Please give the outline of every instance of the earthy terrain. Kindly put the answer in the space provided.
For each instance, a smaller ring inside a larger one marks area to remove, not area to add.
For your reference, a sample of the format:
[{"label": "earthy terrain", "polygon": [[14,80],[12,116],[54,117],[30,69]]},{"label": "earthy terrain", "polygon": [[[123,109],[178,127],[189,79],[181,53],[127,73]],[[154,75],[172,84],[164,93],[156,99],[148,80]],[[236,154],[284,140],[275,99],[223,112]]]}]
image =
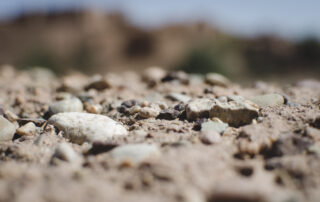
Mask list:
[{"label": "earthy terrain", "polygon": [[31,69],[27,71],[18,71],[9,66],[2,66],[0,73],[0,201],[91,201],[137,201],[240,202],[285,202],[320,201],[320,81],[305,80],[279,85],[274,83],[256,82],[246,87],[241,86],[218,74],[211,73],[204,76],[193,75],[182,72],[167,72],[159,68],[149,68],[140,75],[134,72],[110,73],[103,75],[88,76],[78,73],[58,77],[47,69]]}]

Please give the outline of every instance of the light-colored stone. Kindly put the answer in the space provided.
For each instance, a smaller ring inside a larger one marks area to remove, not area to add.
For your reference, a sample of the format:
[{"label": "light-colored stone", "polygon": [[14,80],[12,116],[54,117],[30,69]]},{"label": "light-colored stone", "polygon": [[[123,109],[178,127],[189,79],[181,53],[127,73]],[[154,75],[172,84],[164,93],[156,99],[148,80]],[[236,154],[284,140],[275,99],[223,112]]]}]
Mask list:
[{"label": "light-colored stone", "polygon": [[32,122],[28,122],[28,123],[22,126],[16,130],[16,133],[21,136],[26,136],[24,135],[28,136],[35,135],[37,130],[36,125]]},{"label": "light-colored stone", "polygon": [[194,120],[198,118],[207,117],[209,117],[209,112],[214,105],[215,105],[215,101],[211,99],[203,98],[201,99],[196,99],[189,102],[186,107],[186,111],[187,119],[190,120]]},{"label": "light-colored stone", "polygon": [[83,111],[83,105],[81,101],[77,98],[70,98],[72,99],[67,99],[59,101],[58,101],[54,103],[49,106],[49,110],[51,114],[55,114],[65,112],[79,112]]},{"label": "light-colored stone", "polygon": [[215,85],[225,87],[227,87],[231,85],[231,82],[224,76],[220,74],[214,73],[208,73],[205,78],[206,83],[210,84],[211,85]]},{"label": "light-colored stone", "polygon": [[273,93],[274,94],[268,94],[257,96],[250,98],[250,100],[256,104],[261,107],[270,107],[284,104],[285,101],[283,96],[282,95]]},{"label": "light-colored stone", "polygon": [[129,144],[127,145],[119,146],[111,151],[111,155],[115,160],[121,164],[124,163],[133,164],[137,164],[146,160],[154,156],[158,156],[160,153],[159,147],[153,144]]},{"label": "light-colored stone", "polygon": [[146,69],[143,74],[142,77],[143,80],[148,83],[155,83],[159,81],[166,75],[166,71],[161,68],[157,67],[150,67]]},{"label": "light-colored stone", "polygon": [[225,123],[221,123],[212,121],[207,121],[209,122],[206,122],[202,124],[201,125],[201,131],[203,132],[210,131],[214,131],[218,133],[223,133],[226,129],[228,126],[229,125]]},{"label": "light-colored stone", "polygon": [[70,140],[75,143],[81,144],[85,142],[104,141],[115,136],[124,135],[128,134],[127,130],[119,123],[106,116],[87,113],[75,112],[67,112],[65,113],[60,113],[52,116],[48,121],[48,123],[53,125],[63,132],[64,137]]},{"label": "light-colored stone", "polygon": [[160,105],[152,104],[147,107],[142,107],[139,111],[139,116],[143,118],[153,118],[158,116],[161,110],[162,109],[158,106]]},{"label": "light-colored stone", "polygon": [[15,124],[13,124],[2,116],[0,116],[0,141],[7,141],[12,140],[13,137],[15,133],[16,129],[14,125]]},{"label": "light-colored stone", "polygon": [[221,135],[217,132],[213,130],[209,131],[210,130],[204,130],[206,131],[202,131],[200,135],[200,140],[205,144],[212,144],[217,143],[221,141]]},{"label": "light-colored stone", "polygon": [[250,124],[254,118],[258,117],[259,113],[259,107],[250,101],[249,100],[241,101],[232,101],[225,103],[219,102],[217,99],[216,102],[213,106],[210,111],[210,117],[216,117],[223,121],[224,122],[229,124],[233,126],[241,126],[246,124]]},{"label": "light-colored stone", "polygon": [[188,96],[180,93],[171,92],[173,93],[169,93],[166,97],[173,100],[174,101],[178,101],[184,103],[186,103],[190,101],[192,99]]},{"label": "light-colored stone", "polygon": [[72,147],[67,143],[60,143],[57,147],[54,154],[52,158],[52,163],[56,164],[58,163],[57,159],[68,162],[75,165],[79,165],[81,164],[83,160],[80,155],[76,153]]}]

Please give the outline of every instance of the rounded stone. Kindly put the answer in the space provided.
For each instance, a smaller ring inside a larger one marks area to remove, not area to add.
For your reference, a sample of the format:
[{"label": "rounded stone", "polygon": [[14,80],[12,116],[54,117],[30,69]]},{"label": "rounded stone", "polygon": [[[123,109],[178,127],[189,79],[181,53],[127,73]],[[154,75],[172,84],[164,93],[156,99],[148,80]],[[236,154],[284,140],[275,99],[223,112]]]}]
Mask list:
[{"label": "rounded stone", "polygon": [[79,112],[83,111],[83,105],[81,101],[77,98],[70,98],[72,99],[67,99],[59,101],[58,101],[54,103],[49,106],[49,110],[51,114],[55,114],[65,112]]},{"label": "rounded stone", "polygon": [[0,141],[7,141],[12,140],[13,137],[16,131],[15,125],[13,124],[2,116],[0,116]]},{"label": "rounded stone", "polygon": [[60,113],[52,116],[48,121],[48,123],[53,125],[63,132],[63,136],[71,141],[75,143],[81,144],[85,142],[104,141],[115,136],[126,135],[128,134],[127,130],[119,123],[106,116],[94,114],[77,112],[66,112],[64,113]]}]

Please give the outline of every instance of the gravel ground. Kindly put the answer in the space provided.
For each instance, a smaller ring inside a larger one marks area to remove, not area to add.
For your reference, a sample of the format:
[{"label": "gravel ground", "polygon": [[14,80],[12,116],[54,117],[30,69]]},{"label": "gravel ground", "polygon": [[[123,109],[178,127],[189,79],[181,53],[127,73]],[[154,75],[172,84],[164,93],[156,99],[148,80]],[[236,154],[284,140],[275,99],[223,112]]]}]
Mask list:
[{"label": "gravel ground", "polygon": [[0,201],[91,201],[134,201],[239,202],[281,202],[320,201],[320,81],[304,80],[282,86],[272,83],[257,82],[248,87],[243,87],[218,74],[208,74],[204,77],[178,72],[168,72],[156,67],[147,69],[142,75],[131,72],[90,76],[74,73],[58,77],[48,70],[40,69],[33,69],[26,71],[17,71],[7,65],[0,69]]}]

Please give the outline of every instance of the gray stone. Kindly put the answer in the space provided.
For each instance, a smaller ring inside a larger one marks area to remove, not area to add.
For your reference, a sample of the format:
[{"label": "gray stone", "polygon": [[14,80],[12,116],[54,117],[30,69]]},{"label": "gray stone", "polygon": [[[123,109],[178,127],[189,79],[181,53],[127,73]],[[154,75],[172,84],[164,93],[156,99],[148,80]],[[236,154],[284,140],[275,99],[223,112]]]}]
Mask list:
[{"label": "gray stone", "polygon": [[263,108],[264,107],[270,107],[284,104],[285,101],[283,96],[279,94],[266,94],[264,95],[256,96],[249,99],[253,102],[259,106]]},{"label": "gray stone", "polygon": [[223,133],[226,129],[228,126],[228,124],[224,123],[217,122],[211,121],[207,121],[209,122],[202,123],[201,126],[201,132],[210,131],[214,131],[218,133]]},{"label": "gray stone", "polygon": [[189,102],[191,98],[189,96],[179,93],[171,92],[173,93],[169,93],[166,97],[174,101],[178,101],[184,103],[185,103]]},{"label": "gray stone", "polygon": [[72,99],[67,99],[59,101],[58,101],[54,103],[49,106],[49,110],[51,114],[55,114],[65,112],[82,112],[83,110],[83,105],[81,101],[77,98],[70,98]]},{"label": "gray stone", "polygon": [[160,153],[159,147],[153,144],[129,144],[127,145],[119,146],[111,151],[111,155],[118,163],[123,164],[121,163],[137,164],[146,160],[154,156],[158,156]]},{"label": "gray stone", "polygon": [[48,121],[48,123],[53,125],[63,132],[64,137],[70,140],[75,143],[81,144],[85,142],[104,141],[115,136],[124,135],[128,134],[127,130],[119,123],[106,116],[87,113],[75,112],[66,112],[64,113],[60,113],[52,116]]},{"label": "gray stone", "polygon": [[0,116],[0,141],[7,141],[12,140],[13,137],[15,133],[16,129],[14,124],[13,124],[2,116]]},{"label": "gray stone", "polygon": [[207,83],[211,85],[215,85],[225,87],[227,87],[231,85],[231,82],[224,76],[220,74],[214,73],[208,73],[205,77],[206,84]]}]

